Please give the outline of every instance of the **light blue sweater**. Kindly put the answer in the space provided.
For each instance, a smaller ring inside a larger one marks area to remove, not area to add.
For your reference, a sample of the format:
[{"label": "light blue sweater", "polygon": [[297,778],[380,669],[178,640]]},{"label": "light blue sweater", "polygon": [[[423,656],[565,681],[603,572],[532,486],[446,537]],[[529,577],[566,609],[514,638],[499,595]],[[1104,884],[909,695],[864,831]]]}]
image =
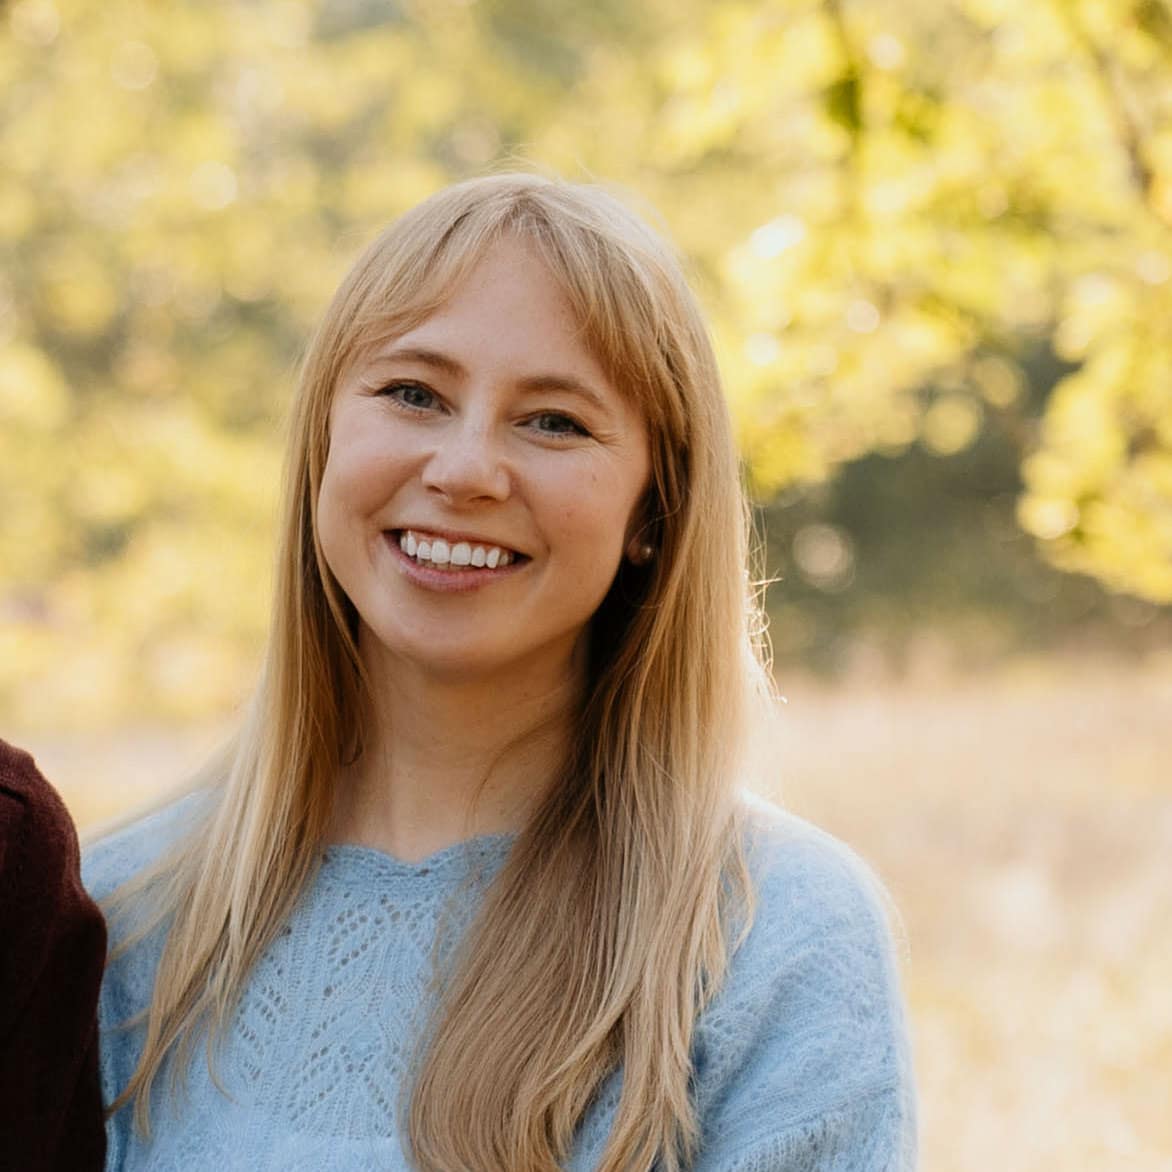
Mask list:
[{"label": "light blue sweater", "polygon": [[[134,1131],[129,1107],[110,1119],[108,1170],[122,1172],[405,1172],[409,1167],[395,1113],[407,1062],[428,1006],[433,947],[439,930],[461,932],[510,847],[509,835],[473,839],[411,864],[362,846],[329,846],[314,881],[252,975],[209,1075],[205,1046],[195,1045],[183,1097],[166,1098],[167,1075],[157,1081],[149,1142]],[[750,821],[751,859],[760,902],[752,931],[734,958],[724,988],[698,1021],[694,1041],[693,1094],[703,1131],[696,1172],[905,1172],[915,1166],[915,1101],[905,1022],[889,933],[876,881],[846,847],[804,822],[753,800]],[[141,1053],[142,1027],[120,1025],[147,1008],[162,941],[161,929],[113,960],[106,973],[100,1007],[102,1074],[107,1103],[124,1087]],[[91,847],[83,863],[86,886],[99,901],[149,863],[189,825],[195,796],[172,805]],[[608,1135],[621,1083],[621,1070],[608,1079],[581,1124],[569,1166],[573,1172],[595,1169]],[[111,947],[126,937],[125,921],[111,924]]]}]

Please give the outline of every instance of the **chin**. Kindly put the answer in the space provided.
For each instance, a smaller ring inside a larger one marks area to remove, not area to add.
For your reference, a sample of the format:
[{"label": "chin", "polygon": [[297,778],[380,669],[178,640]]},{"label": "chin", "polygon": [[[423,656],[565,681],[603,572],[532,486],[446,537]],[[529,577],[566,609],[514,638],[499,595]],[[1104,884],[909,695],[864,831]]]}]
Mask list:
[{"label": "chin", "polygon": [[382,632],[367,627],[365,634],[369,641],[365,646],[367,651],[377,656],[385,655],[392,670],[396,664],[451,682],[464,682],[481,675],[505,669],[509,658],[498,649],[481,646],[470,646],[468,639],[454,639],[449,643],[415,633],[406,639],[402,631]]},{"label": "chin", "polygon": [[575,654],[583,643],[582,632],[520,648],[515,640],[475,642],[455,631],[449,641],[417,630],[407,633],[400,629],[380,631],[367,627],[364,632],[364,645],[377,656],[385,653],[390,671],[398,663],[439,683],[467,684],[483,678],[501,678],[514,674],[531,672],[543,680],[564,670],[568,675],[575,675],[579,657]]}]

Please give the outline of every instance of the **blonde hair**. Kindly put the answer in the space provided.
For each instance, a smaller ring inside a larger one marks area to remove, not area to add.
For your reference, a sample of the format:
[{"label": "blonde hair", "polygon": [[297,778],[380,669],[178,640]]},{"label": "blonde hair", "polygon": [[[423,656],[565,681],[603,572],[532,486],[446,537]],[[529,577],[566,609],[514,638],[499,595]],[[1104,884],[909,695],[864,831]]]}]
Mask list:
[{"label": "blonde hair", "polygon": [[604,1078],[622,1064],[622,1092],[600,1170],[678,1168],[691,1162],[699,1132],[688,1094],[694,1021],[723,980],[736,926],[747,928],[752,901],[734,782],[752,696],[766,687],[754,598],[747,585],[749,525],[728,416],[703,318],[672,252],[642,221],[606,192],[524,173],[474,179],[441,191],[398,220],[367,248],[339,287],[307,352],[292,420],[271,634],[259,687],[232,752],[208,770],[217,795],[205,823],[156,869],[116,893],[115,905],[150,887],[154,922],[173,918],[157,972],[141,1061],[115,1107],[134,1099],[136,1125],[148,1131],[150,1091],[164,1064],[179,1078],[201,1026],[220,1033],[254,966],[310,880],[325,832],[340,764],[361,743],[366,684],[358,656],[354,610],[327,568],[316,534],[315,508],[329,444],[329,407],[339,380],[372,344],[409,330],[437,309],[495,241],[513,233],[537,248],[578,316],[588,345],[648,421],[652,467],[646,535],[658,552],[650,567],[624,565],[592,623],[589,682],[568,760],[512,847],[446,977],[410,1092],[407,1131],[414,1159],[423,1170],[553,1170],[567,1157],[575,1127]]}]

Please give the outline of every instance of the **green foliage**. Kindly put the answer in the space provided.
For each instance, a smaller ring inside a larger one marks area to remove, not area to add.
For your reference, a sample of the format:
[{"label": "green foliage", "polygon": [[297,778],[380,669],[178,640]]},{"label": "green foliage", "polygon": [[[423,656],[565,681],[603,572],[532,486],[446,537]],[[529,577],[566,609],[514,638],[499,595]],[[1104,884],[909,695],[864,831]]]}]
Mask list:
[{"label": "green foliage", "polygon": [[[1054,564],[1155,604],[1172,602],[1172,125],[1172,15],[1165,0],[788,0],[572,4],[565,0],[300,3],[288,0],[133,3],[128,0],[20,0],[0,12],[0,256],[0,707],[24,720],[104,720],[133,711],[185,716],[239,699],[263,632],[282,419],[300,350],[346,261],[378,226],[445,182],[519,156],[573,176],[600,175],[621,183],[657,207],[691,263],[709,306],[753,484],[763,501],[794,484],[823,482],[868,453],[896,455],[918,445],[942,457],[959,456],[1000,419],[1014,436],[1023,477],[1015,517]],[[1020,356],[1048,337],[1071,370],[1045,402],[1031,392]]]}]

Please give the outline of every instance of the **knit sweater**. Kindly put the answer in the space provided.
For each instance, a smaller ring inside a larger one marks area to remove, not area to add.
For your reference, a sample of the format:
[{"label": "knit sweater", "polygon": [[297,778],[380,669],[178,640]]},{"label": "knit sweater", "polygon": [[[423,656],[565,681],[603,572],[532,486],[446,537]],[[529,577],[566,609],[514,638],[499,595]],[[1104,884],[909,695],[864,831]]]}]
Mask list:
[{"label": "knit sweater", "polygon": [[98,1172],[106,1150],[98,1076],[97,1001],[107,938],[102,917],[81,886],[77,834],[64,804],[28,755],[0,740],[0,1168],[17,1172]]},{"label": "knit sweater", "polygon": [[[473,838],[411,864],[364,846],[327,846],[311,884],[252,973],[209,1067],[205,1045],[193,1046],[184,1095],[167,1097],[167,1077],[155,1081],[150,1140],[134,1131],[129,1107],[109,1120],[108,1172],[359,1172],[410,1170],[398,1108],[414,1045],[429,1010],[436,939],[458,939],[509,851],[510,835]],[[878,882],[846,847],[803,821],[752,799],[748,843],[758,905],[752,930],[734,956],[723,988],[699,1017],[694,1034],[692,1089],[702,1135],[695,1172],[904,1172],[915,1166],[915,1098],[897,971]],[[110,962],[101,997],[102,1077],[108,1102],[125,1086],[141,1053],[143,1026],[126,1023],[147,1008],[165,929],[159,928]],[[188,825],[196,794],[97,844],[83,861],[86,883],[99,901],[145,866]],[[586,1172],[599,1165],[621,1090],[621,1068],[606,1079],[580,1123],[567,1169]],[[134,925],[119,919],[111,922],[112,946]]]}]

